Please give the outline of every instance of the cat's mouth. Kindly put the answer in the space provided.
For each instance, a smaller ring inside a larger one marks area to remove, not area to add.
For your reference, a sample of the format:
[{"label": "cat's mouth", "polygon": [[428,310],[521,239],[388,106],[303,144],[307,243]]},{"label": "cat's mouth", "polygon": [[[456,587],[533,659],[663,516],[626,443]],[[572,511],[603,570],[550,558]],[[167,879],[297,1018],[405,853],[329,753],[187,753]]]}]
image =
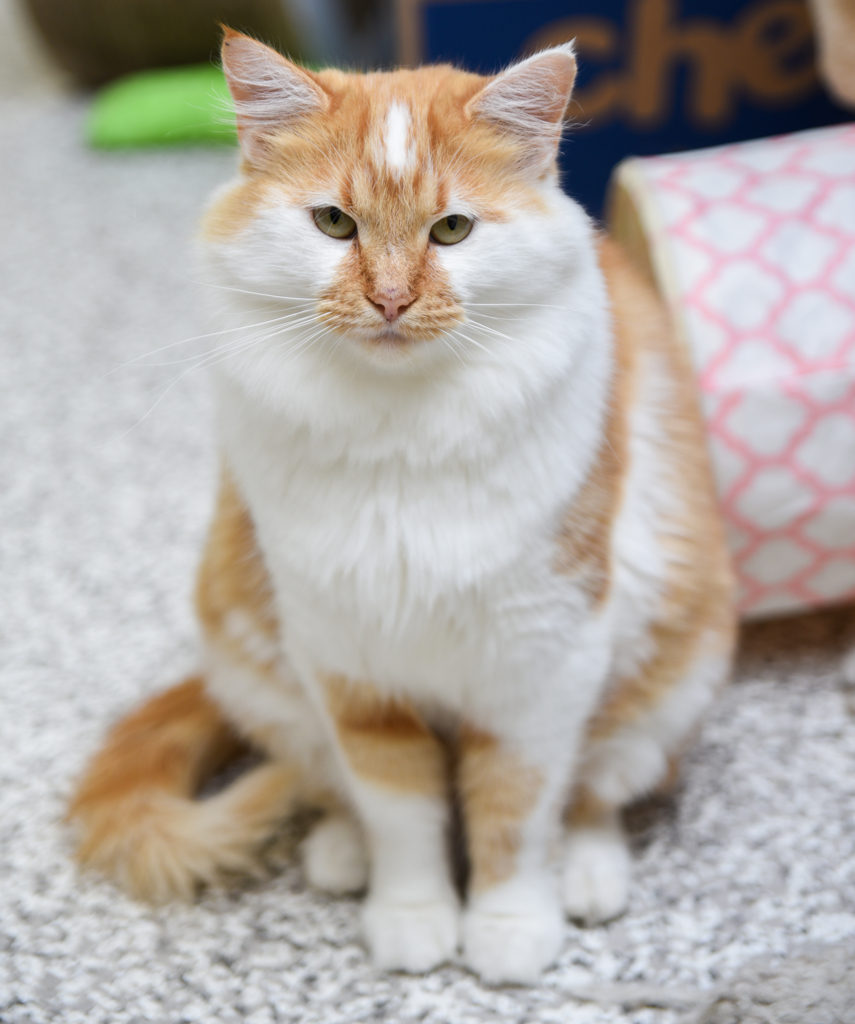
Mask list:
[{"label": "cat's mouth", "polygon": [[402,318],[392,323],[367,323],[363,320],[348,322],[341,320],[330,325],[338,332],[356,340],[361,344],[372,349],[400,350],[410,346],[435,339],[443,332],[435,326],[427,326],[416,322],[408,322]]},{"label": "cat's mouth", "polygon": [[455,304],[426,301],[423,296],[390,321],[379,315],[376,309],[367,305],[322,299],[318,309],[319,319],[336,333],[347,337],[373,352],[399,352],[417,345],[437,339],[465,319],[464,310]]},{"label": "cat's mouth", "polygon": [[400,351],[424,343],[434,340],[444,333],[443,329],[401,324],[400,327],[391,325],[368,332],[357,332],[357,336],[362,344],[374,350]]},{"label": "cat's mouth", "polygon": [[400,328],[397,324],[386,324],[369,333],[365,340],[373,344],[398,346],[406,344],[412,340],[422,340],[409,338]]}]

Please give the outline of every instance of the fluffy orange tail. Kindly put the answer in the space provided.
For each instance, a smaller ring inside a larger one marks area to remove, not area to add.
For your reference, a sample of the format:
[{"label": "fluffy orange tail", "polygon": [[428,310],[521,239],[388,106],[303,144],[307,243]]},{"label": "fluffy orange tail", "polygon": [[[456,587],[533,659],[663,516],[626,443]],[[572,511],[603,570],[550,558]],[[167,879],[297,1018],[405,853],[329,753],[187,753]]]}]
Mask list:
[{"label": "fluffy orange tail", "polygon": [[133,895],[155,902],[192,895],[199,884],[213,882],[227,872],[258,872],[258,849],[292,807],[296,779],[291,767],[269,762],[247,772],[225,789],[208,799],[195,799],[201,785],[240,752],[242,744],[207,693],[201,679],[195,677],[156,696],[118,724],[88,768],[68,811],[79,831],[78,856],[82,863],[108,874]]}]

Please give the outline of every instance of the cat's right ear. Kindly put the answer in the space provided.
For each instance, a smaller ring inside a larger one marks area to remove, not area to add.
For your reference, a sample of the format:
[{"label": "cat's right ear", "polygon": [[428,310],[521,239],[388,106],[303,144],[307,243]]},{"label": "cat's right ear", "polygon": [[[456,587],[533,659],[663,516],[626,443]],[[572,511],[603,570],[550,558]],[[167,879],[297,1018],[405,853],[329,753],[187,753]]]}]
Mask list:
[{"label": "cat's right ear", "polygon": [[271,136],[279,129],[307,116],[325,111],[329,108],[330,97],[310,73],[289,61],[271,48],[241,33],[225,28],[221,53],[223,69],[236,111],[238,137],[245,156],[251,163],[263,159]]}]

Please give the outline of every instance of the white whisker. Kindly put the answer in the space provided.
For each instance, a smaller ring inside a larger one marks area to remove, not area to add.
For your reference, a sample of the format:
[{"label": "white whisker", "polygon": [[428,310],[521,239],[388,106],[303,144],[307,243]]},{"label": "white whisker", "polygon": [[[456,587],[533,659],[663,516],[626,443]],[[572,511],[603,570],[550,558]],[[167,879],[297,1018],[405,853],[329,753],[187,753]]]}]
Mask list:
[{"label": "white whisker", "polygon": [[458,328],[457,328],[448,333],[460,338],[465,342],[474,346],[486,353],[495,358],[496,354],[488,348],[469,336],[465,334]]},{"label": "white whisker", "polygon": [[[133,358],[115,367],[103,375],[102,380],[118,371],[132,366],[151,367],[174,365],[200,358],[199,354],[175,360],[169,360],[161,362],[147,362],[143,361],[156,354],[182,344],[186,344],[225,334],[251,330],[270,324],[279,324],[283,326],[293,326],[293,323],[286,323],[290,318],[305,317],[304,321],[297,320],[297,324],[315,319],[314,315],[307,315],[303,312],[295,312],[281,317],[277,317],[270,320],[248,325],[243,325],[178,341]],[[221,350],[239,339],[234,339],[223,345],[209,351],[213,352]]]},{"label": "white whisker", "polygon": [[477,323],[476,321],[469,321],[468,326],[469,326],[485,333],[509,341],[513,344],[519,344],[519,339],[510,336],[487,325]]},{"label": "white whisker", "polygon": [[183,279],[193,284],[211,288],[272,299],[279,301],[294,302],[302,302],[307,303],[313,301],[304,296],[287,296],[239,288],[235,286],[225,285],[210,281],[196,280],[185,276]]}]

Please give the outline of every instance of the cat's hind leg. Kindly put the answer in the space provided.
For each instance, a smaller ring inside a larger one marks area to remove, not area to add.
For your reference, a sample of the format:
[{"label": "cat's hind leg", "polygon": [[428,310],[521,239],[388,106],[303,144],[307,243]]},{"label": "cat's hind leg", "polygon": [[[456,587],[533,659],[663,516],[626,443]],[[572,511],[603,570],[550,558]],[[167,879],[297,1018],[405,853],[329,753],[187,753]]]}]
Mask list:
[{"label": "cat's hind leg", "polygon": [[[251,719],[253,694],[277,695],[278,624],[264,562],[257,547],[252,521],[229,475],[224,475],[197,582],[197,610],[206,639],[204,679],[195,678],[156,696],[118,724],[89,766],[69,809],[79,835],[78,857],[82,862],[111,876],[134,895],[154,901],[191,896],[199,884],[213,882],[226,873],[258,871],[258,849],[293,808],[299,776],[290,753],[271,749],[267,732],[277,733],[269,697],[259,711],[266,728],[254,729],[257,720],[243,722],[240,714],[248,704]],[[222,791],[204,800],[195,797],[202,784],[241,748],[240,736],[250,738],[256,747],[272,755],[271,761],[252,769]],[[288,703],[287,692],[278,703],[285,702],[287,714],[300,713],[299,701]]]},{"label": "cat's hind leg", "polygon": [[680,661],[661,639],[656,653],[634,673],[611,687],[605,703],[591,724],[578,775],[575,802],[568,811],[562,870],[563,901],[568,916],[591,925],[615,918],[626,909],[632,862],[621,822],[621,808],[666,786],[673,778],[676,762],[702,715],[729,673],[733,625],[728,617],[723,625],[680,646]]},{"label": "cat's hind leg", "polygon": [[206,799],[195,798],[201,785],[241,750],[241,743],[218,707],[207,694],[201,678],[193,678],[154,697],[115,726],[79,784],[68,813],[78,832],[77,856],[83,864],[107,874],[136,897],[159,903],[174,897],[189,898],[200,884],[213,883],[228,873],[252,873],[258,870],[257,851],[293,806],[296,772],[283,762],[268,762],[246,772],[227,788]]}]

